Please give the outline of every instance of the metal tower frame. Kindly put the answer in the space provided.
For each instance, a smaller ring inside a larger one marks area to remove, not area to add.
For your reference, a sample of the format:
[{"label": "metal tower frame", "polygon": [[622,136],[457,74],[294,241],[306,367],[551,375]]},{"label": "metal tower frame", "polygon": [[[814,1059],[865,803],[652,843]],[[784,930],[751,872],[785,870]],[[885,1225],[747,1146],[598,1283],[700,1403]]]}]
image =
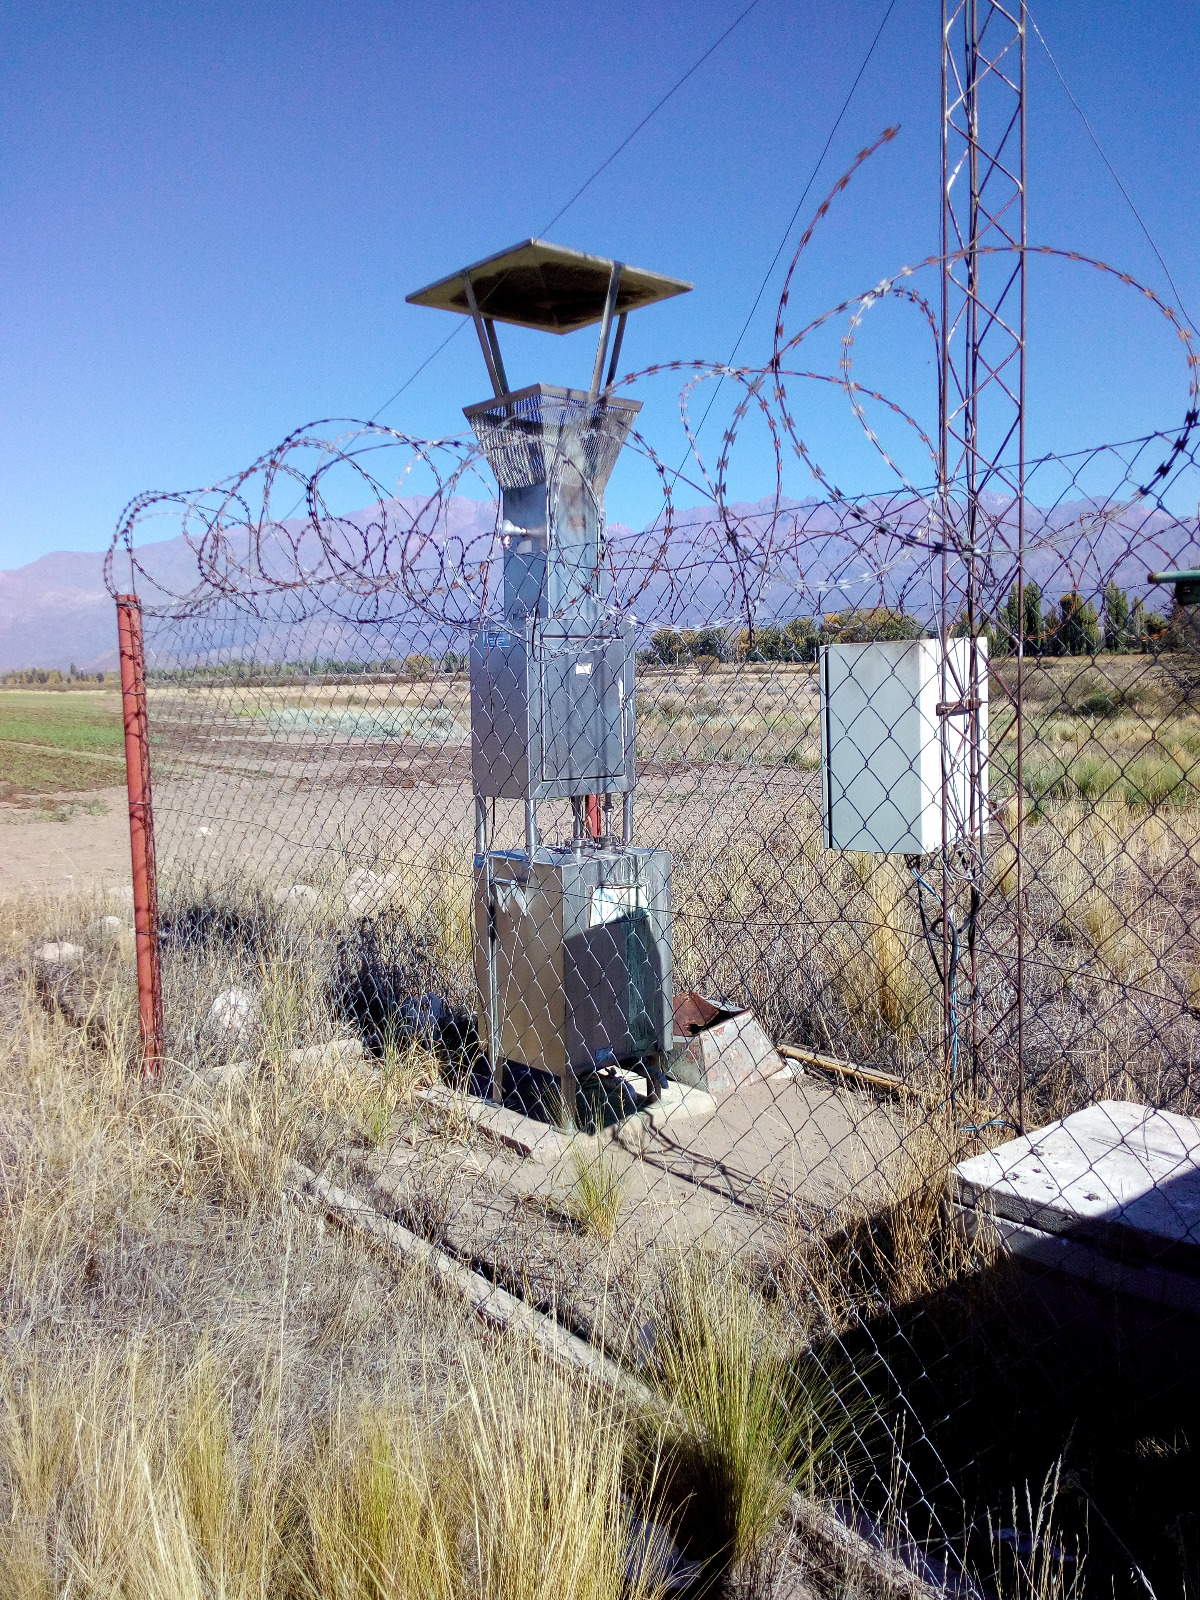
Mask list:
[{"label": "metal tower frame", "polygon": [[[954,629],[975,638],[986,618],[985,596],[1015,580],[1024,614],[1024,420],[1026,319],[1026,134],[1025,101],[1026,18],[1024,0],[942,0],[942,246],[939,468],[942,522],[941,629],[944,643]],[[944,1021],[952,1098],[963,1055],[976,1091],[991,1077],[984,1060],[990,1039],[1015,1052],[1019,1093],[1007,1115],[1024,1128],[1022,919],[991,906],[985,919],[984,818],[992,841],[1016,850],[1016,904],[1022,896],[1022,702],[1024,638],[1015,639],[1015,668],[1006,675],[985,669],[972,652],[966,681],[943,684],[944,727],[949,728],[949,712],[968,715],[972,751],[969,816],[948,819],[942,855]],[[1016,817],[988,813],[985,741],[980,736],[981,692],[992,690],[991,746],[1016,735]],[[980,969],[991,950],[1016,945],[1016,995],[980,995]],[[957,1003],[957,973],[970,985],[967,1007]],[[969,1018],[969,1038],[959,1039]],[[943,817],[950,811],[944,788]]]}]

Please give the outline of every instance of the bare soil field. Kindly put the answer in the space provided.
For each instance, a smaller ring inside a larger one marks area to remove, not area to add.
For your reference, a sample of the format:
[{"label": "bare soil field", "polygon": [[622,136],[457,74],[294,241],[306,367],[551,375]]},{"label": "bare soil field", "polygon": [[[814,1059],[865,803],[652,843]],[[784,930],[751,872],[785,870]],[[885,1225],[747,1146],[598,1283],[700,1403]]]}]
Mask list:
[{"label": "bare soil field", "polygon": [[67,791],[41,797],[39,805],[0,804],[0,901],[35,889],[58,894],[81,888],[130,883],[129,832],[127,794],[124,784],[93,791]]}]

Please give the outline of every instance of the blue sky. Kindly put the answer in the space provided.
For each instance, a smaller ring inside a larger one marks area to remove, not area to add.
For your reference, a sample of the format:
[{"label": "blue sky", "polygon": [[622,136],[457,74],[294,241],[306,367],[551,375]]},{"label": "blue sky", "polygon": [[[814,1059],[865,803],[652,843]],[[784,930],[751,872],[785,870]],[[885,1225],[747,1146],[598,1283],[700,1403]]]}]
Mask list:
[{"label": "blue sky", "polygon": [[[52,549],[103,548],[124,502],[140,489],[202,484],[242,466],[304,420],[373,414],[447,334],[450,317],[404,305],[405,293],[456,267],[536,232],[746,3],[577,4],[341,4],[3,4],[0,123],[0,567],[13,567]],[[727,355],[887,4],[760,0],[753,12],[550,232],[557,241],[692,279],[696,292],[630,320],[628,363]],[[1172,270],[1184,300],[1200,321],[1200,25],[1192,5],[1039,0],[1033,13]],[[930,0],[899,0],[805,207],[803,220],[860,147],[893,121],[902,133],[866,167],[823,226],[798,276],[793,304],[811,314],[937,248],[940,8]],[[1087,273],[1037,261],[1030,270],[1029,436],[1032,454],[1174,426],[1186,406],[1185,374],[1177,343],[1144,301]],[[1030,239],[1096,253],[1166,291],[1161,270],[1034,39],[1029,42]],[[462,405],[487,395],[486,377],[469,327],[403,392],[383,420],[420,435],[460,430]],[[886,307],[857,339],[861,375],[934,421],[933,367],[908,318]],[[850,489],[873,489],[881,481],[836,395],[804,396],[798,413],[822,463]],[[586,381],[593,340],[503,334],[510,380]],[[639,524],[658,509],[653,482],[637,463],[622,464],[609,491],[609,515]],[[683,452],[671,382],[647,389],[646,431],[674,464]],[[733,493],[756,499],[771,483],[765,443],[752,431],[734,459]],[[766,358],[785,253],[742,348],[743,359]],[[840,327],[812,355],[835,362]],[[793,493],[813,487],[793,470]]]}]

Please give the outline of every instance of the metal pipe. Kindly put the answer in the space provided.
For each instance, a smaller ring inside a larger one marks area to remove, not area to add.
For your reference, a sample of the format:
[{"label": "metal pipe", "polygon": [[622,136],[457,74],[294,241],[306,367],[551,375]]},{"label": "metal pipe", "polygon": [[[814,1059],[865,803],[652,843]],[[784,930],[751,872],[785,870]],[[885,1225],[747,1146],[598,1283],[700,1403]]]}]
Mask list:
[{"label": "metal pipe", "polygon": [[585,812],[586,800],[591,797],[580,797],[576,796],[571,799],[573,822],[573,834],[572,841],[574,849],[577,853],[581,850],[585,834]]},{"label": "metal pipe", "polygon": [[484,322],[485,329],[497,373],[504,395],[510,392],[493,318],[485,317]]},{"label": "metal pipe", "polygon": [[154,1077],[161,1071],[163,1058],[163,1009],[158,924],[157,885],[152,809],[144,651],[141,602],[135,594],[125,594],[116,598],[129,809],[136,953],[143,1074]]},{"label": "metal pipe", "polygon": [[615,379],[628,316],[628,312],[622,312],[619,317],[613,346],[611,359],[605,385],[605,390],[611,389]]},{"label": "metal pipe", "polygon": [[632,791],[627,791],[623,797],[622,820],[622,843],[627,846],[632,845],[633,841],[633,814],[634,796]]},{"label": "metal pipe", "polygon": [[[1018,411],[1018,613],[1023,624],[1026,563],[1025,488],[1025,430],[1027,306],[1026,297],[1027,200],[1025,79],[1026,67],[1026,6],[1022,0],[1020,12],[1020,58],[1021,90],[1019,100],[1020,132],[1020,242],[1021,246],[1020,317],[1020,357]],[[1016,862],[1015,905],[1023,908],[1025,900],[1023,817],[1025,812],[1024,797],[1024,653],[1019,642],[1016,675],[1017,713],[1016,766],[1016,793],[1018,797],[1016,824]],[[1025,916],[1017,912],[1016,989],[1016,1048],[1018,1067],[1018,1134],[1026,1134],[1026,1074],[1024,1048],[1025,940]]]},{"label": "metal pipe", "polygon": [[467,301],[496,398],[503,398],[507,391],[496,365],[484,322],[478,306],[469,274],[464,272],[463,279]]},{"label": "metal pipe", "polygon": [[594,402],[598,397],[611,328],[617,300],[622,266],[621,262],[614,261],[611,270],[589,396],[590,400]]},{"label": "metal pipe", "polygon": [[526,857],[531,864],[538,847],[538,837],[536,815],[536,801],[526,799],[525,809]]},{"label": "metal pipe", "polygon": [[482,858],[486,853],[486,799],[480,796],[475,797],[476,845],[476,855]]},{"label": "metal pipe", "polygon": [[503,1064],[500,1052],[499,1000],[497,978],[498,938],[496,924],[495,888],[492,876],[492,857],[484,856],[484,867],[487,916],[488,1055],[489,1073],[488,1098],[496,1103],[503,1103]]}]

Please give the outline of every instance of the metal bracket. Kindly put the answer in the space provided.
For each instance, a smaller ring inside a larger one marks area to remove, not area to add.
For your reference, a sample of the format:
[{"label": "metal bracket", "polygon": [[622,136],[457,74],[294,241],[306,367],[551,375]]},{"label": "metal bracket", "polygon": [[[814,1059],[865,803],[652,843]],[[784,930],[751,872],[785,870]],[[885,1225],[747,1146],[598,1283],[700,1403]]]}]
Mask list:
[{"label": "metal bracket", "polygon": [[503,398],[508,392],[507,383],[499,357],[499,346],[491,319],[484,319],[478,306],[469,273],[464,273],[463,278],[466,297],[496,398]]},{"label": "metal bracket", "polygon": [[[592,402],[598,398],[611,329],[616,306],[623,263],[615,260],[612,265],[589,395]],[[622,331],[624,321],[622,316]]]}]

